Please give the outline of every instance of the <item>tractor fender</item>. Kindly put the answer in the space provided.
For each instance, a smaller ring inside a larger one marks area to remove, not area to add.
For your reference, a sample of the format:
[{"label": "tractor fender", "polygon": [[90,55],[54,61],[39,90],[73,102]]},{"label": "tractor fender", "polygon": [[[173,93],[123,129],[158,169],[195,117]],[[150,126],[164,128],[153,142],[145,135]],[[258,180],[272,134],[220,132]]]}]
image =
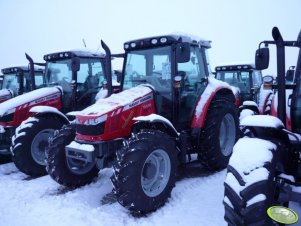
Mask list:
[{"label": "tractor fender", "polygon": [[288,135],[293,133],[287,131],[284,126],[284,125],[280,119],[276,117],[268,115],[251,115],[253,116],[248,116],[244,118],[240,121],[240,125],[242,133],[246,135],[249,133],[253,137],[264,139],[276,140],[289,144],[290,136],[292,140],[296,139],[297,140],[296,136],[292,135]]},{"label": "tractor fender", "polygon": [[200,97],[197,103],[194,113],[191,127],[194,128],[202,128],[204,125],[205,120],[209,106],[210,106],[211,102],[215,97],[223,99],[227,99],[234,103],[234,105],[236,100],[233,92],[229,85],[226,85],[222,84],[222,86],[215,87],[209,86],[208,86]]},{"label": "tractor fender", "polygon": [[150,114],[152,115],[145,116],[141,116],[133,118],[134,121],[137,121],[133,124],[132,131],[132,132],[136,132],[141,130],[144,129],[154,129],[159,130],[168,134],[172,137],[176,137],[175,138],[179,137],[179,134],[172,124],[169,120],[159,115],[155,114]]},{"label": "tractor fender", "polygon": [[56,108],[48,106],[35,106],[30,109],[30,112],[32,115],[33,116],[39,117],[46,116],[50,115],[55,116],[64,122],[64,123],[69,124],[71,124],[70,123],[67,117],[61,112]]}]

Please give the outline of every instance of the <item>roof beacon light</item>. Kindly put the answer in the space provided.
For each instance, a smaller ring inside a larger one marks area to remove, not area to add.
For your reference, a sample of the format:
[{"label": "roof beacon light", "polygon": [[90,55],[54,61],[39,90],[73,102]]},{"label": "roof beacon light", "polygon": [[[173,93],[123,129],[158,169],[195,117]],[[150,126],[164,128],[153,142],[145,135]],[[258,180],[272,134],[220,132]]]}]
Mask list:
[{"label": "roof beacon light", "polygon": [[133,42],[129,45],[133,48],[137,47],[136,46],[136,43],[134,42]]},{"label": "roof beacon light", "polygon": [[129,44],[125,44],[124,47],[126,49],[130,48],[129,47]]}]

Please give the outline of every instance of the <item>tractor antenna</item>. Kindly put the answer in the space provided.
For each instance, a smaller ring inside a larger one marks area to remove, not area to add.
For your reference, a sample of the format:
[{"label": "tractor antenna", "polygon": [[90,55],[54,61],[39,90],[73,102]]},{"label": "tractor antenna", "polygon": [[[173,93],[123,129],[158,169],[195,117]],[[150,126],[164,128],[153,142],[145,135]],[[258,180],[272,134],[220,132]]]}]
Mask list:
[{"label": "tractor antenna", "polygon": [[85,48],[87,48],[86,43],[84,37],[82,40]]},{"label": "tractor antenna", "polygon": [[101,41],[100,39],[100,44],[97,49],[96,51],[100,51],[99,50],[101,46]]}]

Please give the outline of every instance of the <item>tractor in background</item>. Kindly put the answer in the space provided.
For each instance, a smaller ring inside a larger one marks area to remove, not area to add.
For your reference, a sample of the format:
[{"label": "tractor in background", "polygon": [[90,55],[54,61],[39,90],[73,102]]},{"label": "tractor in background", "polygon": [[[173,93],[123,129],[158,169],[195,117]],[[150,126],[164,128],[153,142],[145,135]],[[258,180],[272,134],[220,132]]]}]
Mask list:
[{"label": "tractor in background", "polygon": [[0,87],[0,103],[17,96],[31,91],[35,89],[43,86],[44,82],[44,69],[43,64],[39,63],[39,67],[35,66],[30,56],[26,54],[26,58],[30,61],[29,66],[17,66],[5,68],[1,70],[3,74],[2,76],[2,84]]},{"label": "tractor in background", "polygon": [[240,112],[240,119],[244,118],[246,115],[255,114],[268,114],[270,109],[272,94],[274,93],[270,90],[263,89],[262,84],[262,74],[261,70],[257,70],[254,64],[248,63],[241,63],[239,64],[228,64],[221,66],[215,67],[216,73],[215,77],[219,80],[226,82],[233,86],[237,88],[239,93],[238,104]]},{"label": "tractor in background", "polygon": [[[55,130],[59,129],[64,125],[69,124],[73,117],[65,115],[65,113],[76,110],[80,110],[90,105],[95,102],[95,98],[99,91],[102,91],[102,98],[108,96],[113,91],[111,79],[111,70],[110,65],[106,66],[107,62],[112,62],[103,54],[98,52],[85,50],[72,50],[48,54],[43,57],[46,62],[45,75],[45,87],[22,95],[0,104],[0,129],[5,139],[3,143],[11,147],[12,159],[18,169],[27,174],[33,176],[38,176],[46,174],[45,165],[45,154],[44,149],[48,144],[48,138],[52,136]],[[106,71],[109,71],[110,75],[108,77]]]},{"label": "tractor in background", "polygon": [[220,170],[226,167],[234,145],[239,135],[237,109],[235,105],[235,97],[230,87],[227,83],[216,80],[210,73],[206,51],[211,47],[210,41],[180,34],[173,34],[157,37],[151,37],[124,42],[125,58],[121,86],[123,91],[101,100],[86,109],[76,113],[75,125],[63,128],[51,139],[46,153],[47,171],[54,180],[65,186],[76,187],[89,183],[98,176],[99,170],[112,165],[114,173],[111,179],[113,184],[115,194],[119,203],[133,212],[144,213],[154,211],[165,203],[170,195],[175,183],[178,166],[183,165],[195,160],[200,161],[211,170]]},{"label": "tractor in background", "polygon": [[[275,83],[272,77],[266,77],[264,83],[265,87],[277,90],[278,95],[274,97],[273,101],[277,106],[277,117],[265,115],[250,116],[243,119],[240,125],[244,137],[238,140],[235,146],[227,168],[227,176],[224,184],[225,190],[224,197],[225,215],[225,219],[228,225],[242,226],[255,225],[261,226],[292,224],[298,220],[297,215],[291,209],[287,208],[290,201],[301,203],[301,87],[301,30],[296,41],[284,41],[277,27],[274,27],[272,31],[273,40],[261,42],[256,53],[256,68],[263,70],[267,68],[269,63],[269,50],[268,45],[276,45],[277,55],[277,79]],[[299,48],[299,53],[295,71],[295,76],[294,83],[287,83],[285,76],[285,47],[292,47]],[[289,114],[291,119],[291,131],[286,126],[287,114]],[[291,90],[291,95],[286,98],[287,90]],[[265,48],[260,46],[265,44]]]}]

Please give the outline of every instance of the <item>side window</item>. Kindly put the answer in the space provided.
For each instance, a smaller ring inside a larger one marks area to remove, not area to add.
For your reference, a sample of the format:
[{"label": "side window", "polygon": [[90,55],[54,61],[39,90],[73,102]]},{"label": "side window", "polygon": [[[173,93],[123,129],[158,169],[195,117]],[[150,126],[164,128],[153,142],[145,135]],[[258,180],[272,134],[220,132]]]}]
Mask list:
[{"label": "side window", "polygon": [[100,87],[102,83],[104,80],[104,76],[102,66],[100,62],[98,61],[96,61],[94,62],[89,59],[85,60],[82,59],[80,67],[80,69],[77,74],[77,83],[83,85],[85,90]]},{"label": "side window", "polygon": [[127,58],[125,75],[124,82],[124,89],[128,89],[140,84],[141,82],[140,80],[144,78],[146,74],[146,62],[145,55],[135,54],[129,54]]},{"label": "side window", "polygon": [[253,71],[252,75],[253,83],[253,87],[260,87],[262,83],[262,79],[261,72],[259,71],[255,71],[257,70]]},{"label": "side window", "polygon": [[193,90],[195,89],[195,85],[196,83],[200,83],[205,76],[206,72],[205,71],[205,67],[203,57],[201,53],[197,47],[191,47],[191,50],[190,61],[183,63],[178,63],[178,69],[179,73],[183,73],[184,78],[185,82],[185,90]]}]

